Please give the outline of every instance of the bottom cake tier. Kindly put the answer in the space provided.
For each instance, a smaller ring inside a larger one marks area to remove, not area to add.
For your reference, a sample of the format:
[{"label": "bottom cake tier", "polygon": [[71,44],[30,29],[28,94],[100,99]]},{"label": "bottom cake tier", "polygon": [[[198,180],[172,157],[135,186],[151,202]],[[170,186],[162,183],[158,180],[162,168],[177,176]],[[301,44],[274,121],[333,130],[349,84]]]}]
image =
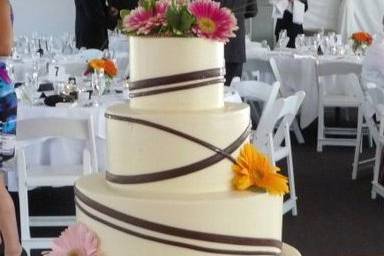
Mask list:
[{"label": "bottom cake tier", "polygon": [[162,194],[146,193],[142,191],[136,193],[113,189],[106,183],[104,177],[99,174],[81,178],[75,185],[77,221],[86,225],[99,236],[102,256],[151,256],[155,255],[174,256],[231,255],[277,255],[281,254],[282,216],[282,197],[274,196],[259,192],[229,192],[188,195]]}]

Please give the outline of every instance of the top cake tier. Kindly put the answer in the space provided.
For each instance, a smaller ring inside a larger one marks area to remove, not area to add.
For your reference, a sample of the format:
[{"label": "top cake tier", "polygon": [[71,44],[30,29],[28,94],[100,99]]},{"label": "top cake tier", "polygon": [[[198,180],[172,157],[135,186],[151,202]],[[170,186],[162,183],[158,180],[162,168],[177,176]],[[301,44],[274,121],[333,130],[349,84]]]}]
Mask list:
[{"label": "top cake tier", "polygon": [[208,40],[200,38],[181,38],[130,37],[130,84],[129,82],[131,100],[130,105],[132,108],[162,110],[180,110],[189,111],[222,108],[224,105],[223,94],[224,68],[224,47],[223,43]]}]

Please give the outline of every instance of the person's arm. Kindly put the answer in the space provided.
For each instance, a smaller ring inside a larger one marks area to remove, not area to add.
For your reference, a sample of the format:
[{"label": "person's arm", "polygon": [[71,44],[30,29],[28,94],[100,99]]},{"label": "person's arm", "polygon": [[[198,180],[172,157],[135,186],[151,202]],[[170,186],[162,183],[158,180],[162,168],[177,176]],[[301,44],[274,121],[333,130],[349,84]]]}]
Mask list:
[{"label": "person's arm", "polygon": [[255,0],[247,0],[246,7],[246,9],[244,17],[247,18],[251,18],[256,16],[258,12],[257,1]]},{"label": "person's arm", "polygon": [[0,0],[0,36],[0,56],[9,56],[11,53],[11,51],[13,43],[13,31],[11,17],[11,9],[9,4],[8,1],[2,0]]}]

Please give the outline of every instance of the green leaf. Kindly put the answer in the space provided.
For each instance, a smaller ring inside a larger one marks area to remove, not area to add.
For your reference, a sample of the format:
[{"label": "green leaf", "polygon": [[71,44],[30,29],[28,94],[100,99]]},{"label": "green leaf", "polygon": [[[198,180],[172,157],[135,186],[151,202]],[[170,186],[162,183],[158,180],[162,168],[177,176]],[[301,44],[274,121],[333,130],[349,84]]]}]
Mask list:
[{"label": "green leaf", "polygon": [[186,33],[188,33],[195,20],[194,15],[190,14],[186,6],[177,7],[179,6],[174,5],[169,8],[167,14],[167,22],[170,28],[174,35],[182,36]]},{"label": "green leaf", "polygon": [[189,12],[186,6],[183,6],[180,11],[180,19],[179,30],[185,32],[191,29],[192,26],[195,21],[195,17]]},{"label": "green leaf", "polygon": [[175,6],[171,6],[168,10],[166,16],[167,22],[170,26],[170,27],[174,28],[178,28],[180,23],[180,15],[176,7]]},{"label": "green leaf", "polygon": [[130,14],[130,10],[125,9],[121,9],[123,10],[120,10],[120,16],[122,20],[125,16],[126,16]]},{"label": "green leaf", "polygon": [[156,0],[143,0],[142,5],[145,10],[153,10],[155,8]]}]

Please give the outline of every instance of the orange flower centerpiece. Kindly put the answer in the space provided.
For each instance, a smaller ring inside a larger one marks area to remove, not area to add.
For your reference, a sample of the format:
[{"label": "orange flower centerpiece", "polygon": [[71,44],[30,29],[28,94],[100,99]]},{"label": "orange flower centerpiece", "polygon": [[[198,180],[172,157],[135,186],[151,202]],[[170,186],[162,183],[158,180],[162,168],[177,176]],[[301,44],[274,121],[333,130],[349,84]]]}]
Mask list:
[{"label": "orange flower centerpiece", "polygon": [[266,155],[255,148],[252,144],[248,143],[242,148],[240,154],[232,168],[235,174],[233,181],[234,188],[237,190],[246,190],[253,187],[262,189],[273,195],[283,195],[289,192],[289,189],[287,183],[288,182],[286,177],[277,173],[280,169],[272,164]]},{"label": "orange flower centerpiece", "polygon": [[105,86],[101,89],[100,87],[100,92],[101,94],[108,93],[110,90],[111,85],[112,87],[112,79],[117,75],[118,71],[116,65],[112,60],[108,59],[93,59],[88,62],[88,66],[86,71],[85,71],[84,75],[89,75],[95,72],[99,74],[104,72],[105,82]]},{"label": "orange flower centerpiece", "polygon": [[369,33],[365,32],[357,32],[353,34],[352,35],[351,39],[353,40],[353,44],[352,46],[353,50],[355,53],[360,50],[364,52],[366,48],[372,44],[373,40],[372,36]]},{"label": "orange flower centerpiece", "polygon": [[105,75],[112,79],[112,78],[116,76],[118,71],[116,66],[114,62],[112,60],[108,59],[93,59],[88,62],[88,67],[85,73],[85,75],[92,73],[95,71],[101,72],[99,71],[103,70],[105,74]]}]

